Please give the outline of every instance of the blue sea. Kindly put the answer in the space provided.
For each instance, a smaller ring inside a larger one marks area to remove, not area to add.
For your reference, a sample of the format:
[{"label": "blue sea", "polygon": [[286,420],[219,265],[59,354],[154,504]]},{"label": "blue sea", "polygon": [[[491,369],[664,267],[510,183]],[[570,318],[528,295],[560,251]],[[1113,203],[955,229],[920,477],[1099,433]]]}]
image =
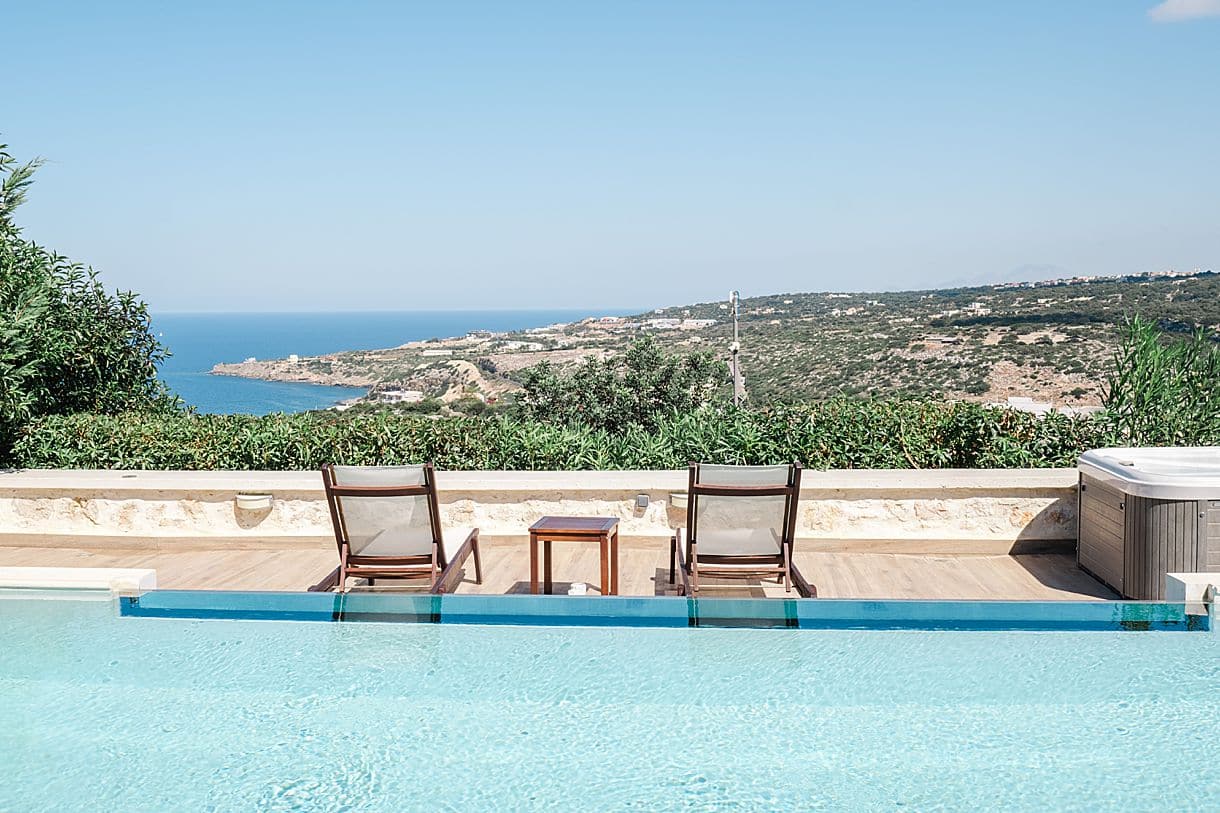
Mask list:
[{"label": "blue sea", "polygon": [[204,413],[246,413],[297,412],[328,407],[342,400],[363,395],[364,389],[266,381],[208,374],[215,363],[242,361],[247,358],[270,359],[296,354],[306,356],[346,350],[394,347],[411,341],[458,336],[479,329],[496,332],[523,329],[602,315],[623,315],[631,311],[539,310],[495,311],[335,312],[299,313],[164,313],[153,316],[153,330],[173,354],[162,366],[160,376],[183,401]]}]

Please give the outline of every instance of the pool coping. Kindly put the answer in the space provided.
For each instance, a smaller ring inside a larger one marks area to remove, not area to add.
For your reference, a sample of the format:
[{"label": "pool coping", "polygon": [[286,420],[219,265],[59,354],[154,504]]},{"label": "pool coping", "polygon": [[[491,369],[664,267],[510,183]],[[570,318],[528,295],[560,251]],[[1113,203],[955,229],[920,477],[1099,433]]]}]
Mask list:
[{"label": "pool coping", "polygon": [[5,566],[0,568],[0,589],[48,591],[106,591],[113,595],[124,596],[133,596],[157,589],[156,570],[143,568],[118,568]]}]

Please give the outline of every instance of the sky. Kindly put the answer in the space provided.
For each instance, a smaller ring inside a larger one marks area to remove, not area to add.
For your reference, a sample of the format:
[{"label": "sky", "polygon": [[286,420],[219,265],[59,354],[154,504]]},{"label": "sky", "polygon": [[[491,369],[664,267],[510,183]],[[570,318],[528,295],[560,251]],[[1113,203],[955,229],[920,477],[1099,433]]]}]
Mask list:
[{"label": "sky", "polygon": [[0,112],[0,138],[17,157],[46,159],[18,220],[28,237],[98,269],[108,286],[139,291],[155,311],[382,310],[554,307],[636,308],[793,291],[917,289],[958,282],[1220,266],[1220,0],[897,0],[509,2],[65,3],[5,3],[0,68],[8,78]]}]

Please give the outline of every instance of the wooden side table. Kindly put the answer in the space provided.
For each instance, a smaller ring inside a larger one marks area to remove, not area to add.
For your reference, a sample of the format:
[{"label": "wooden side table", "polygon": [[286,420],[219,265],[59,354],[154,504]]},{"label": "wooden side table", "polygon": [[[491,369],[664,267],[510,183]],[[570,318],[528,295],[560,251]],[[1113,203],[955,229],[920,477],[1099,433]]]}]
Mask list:
[{"label": "wooden side table", "polygon": [[539,594],[538,563],[538,542],[543,542],[543,569],[544,573],[543,592],[550,595],[553,591],[552,576],[552,541],[598,542],[600,546],[601,583],[600,588],[601,595],[618,595],[618,519],[613,517],[581,517],[545,516],[530,527],[530,594]]}]

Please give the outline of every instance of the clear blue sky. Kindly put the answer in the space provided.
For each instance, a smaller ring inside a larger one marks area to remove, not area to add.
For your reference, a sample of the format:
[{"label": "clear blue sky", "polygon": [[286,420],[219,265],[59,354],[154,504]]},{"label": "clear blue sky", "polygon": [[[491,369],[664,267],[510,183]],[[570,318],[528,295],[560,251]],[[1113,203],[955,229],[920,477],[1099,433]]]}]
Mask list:
[{"label": "clear blue sky", "polygon": [[48,159],[20,218],[30,237],[99,268],[109,285],[139,290],[156,310],[251,310],[653,306],[719,298],[731,287],[748,294],[827,289],[897,289],[1002,277],[1026,266],[1055,266],[1075,275],[1220,265],[1220,0],[1147,0],[684,2],[439,2],[428,3],[9,3],[3,13],[1,136],[19,156]]}]

